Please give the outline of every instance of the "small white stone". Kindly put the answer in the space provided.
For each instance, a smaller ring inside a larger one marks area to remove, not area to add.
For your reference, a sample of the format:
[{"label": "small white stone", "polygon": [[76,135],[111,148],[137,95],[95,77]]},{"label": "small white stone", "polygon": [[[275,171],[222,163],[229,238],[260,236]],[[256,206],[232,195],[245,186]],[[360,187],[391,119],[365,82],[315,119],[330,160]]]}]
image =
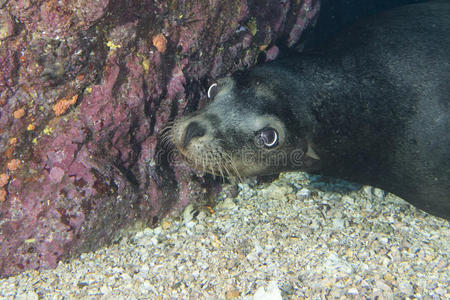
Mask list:
[{"label": "small white stone", "polygon": [[141,288],[147,291],[152,289],[152,285],[150,281],[149,280],[145,280],[143,283]]},{"label": "small white stone", "polygon": [[142,231],[138,232],[135,234],[135,239],[139,240],[140,239],[144,236],[144,232]]},{"label": "small white stone", "polygon": [[161,226],[159,226],[153,229],[153,234],[155,235],[159,235],[161,234],[163,230],[162,230]]},{"label": "small white stone", "polygon": [[227,197],[228,198],[226,198],[220,203],[219,208],[226,209],[233,209],[237,206],[236,205],[232,199]]},{"label": "small white stone", "polygon": [[147,236],[153,235],[153,230],[152,228],[148,228],[148,227],[144,229],[143,234]]},{"label": "small white stone", "polygon": [[148,273],[150,269],[148,265],[146,264],[144,264],[144,266],[143,264],[139,270],[140,273],[144,273],[144,274]]},{"label": "small white stone", "polygon": [[412,295],[414,294],[414,290],[410,282],[406,281],[400,281],[399,284],[399,290],[407,295]]},{"label": "small white stone", "polygon": [[258,253],[255,251],[253,251],[249,253],[246,257],[248,260],[252,262],[257,260],[259,257]]},{"label": "small white stone", "polygon": [[98,295],[100,292],[98,288],[91,288],[87,290],[87,294],[92,296],[94,295]]},{"label": "small white stone", "polygon": [[151,244],[156,246],[158,243],[158,241],[157,237],[152,237],[150,240],[150,242]]},{"label": "small white stone", "polygon": [[345,273],[350,274],[354,271],[353,270],[351,266],[348,262],[341,258],[335,253],[333,253],[325,260],[323,265],[326,271],[330,274],[332,274],[338,271],[341,272]]},{"label": "small white stone", "polygon": [[384,190],[378,188],[374,188],[373,190],[373,194],[377,197],[381,199],[384,199],[385,195],[385,194]]},{"label": "small white stone", "polygon": [[339,230],[341,230],[345,228],[345,224],[343,219],[339,218],[334,218],[333,221],[333,225],[334,229]]},{"label": "small white stone", "polygon": [[112,291],[112,290],[109,286],[105,285],[104,285],[100,287],[100,291],[103,295],[107,295],[111,293]]},{"label": "small white stone", "polygon": [[189,223],[193,218],[194,206],[193,204],[190,204],[184,209],[183,214],[183,220],[185,224]]},{"label": "small white stone", "polygon": [[372,186],[364,185],[362,189],[364,193],[368,196],[372,196],[373,194],[373,188]]},{"label": "small white stone", "polygon": [[311,191],[310,190],[306,188],[303,188],[296,193],[296,197],[300,199],[305,198],[309,198],[311,193]]},{"label": "small white stone", "polygon": [[347,203],[351,205],[354,205],[355,204],[355,200],[347,195],[344,195],[341,199],[342,202]]},{"label": "small white stone", "polygon": [[388,293],[392,293],[392,290],[389,285],[388,285],[382,280],[376,280],[375,284],[377,288],[383,291],[384,292]]},{"label": "small white stone", "polygon": [[15,298],[15,299],[24,300],[38,300],[39,298],[38,294],[37,294],[33,291],[29,291],[26,293],[22,294],[18,294]]},{"label": "small white stone", "polygon": [[277,285],[277,283],[274,279],[274,281],[269,282],[267,288],[262,287],[258,288],[253,297],[254,300],[280,300],[282,299],[281,292]]},{"label": "small white stone", "polygon": [[[185,223],[186,228],[189,229],[193,229],[197,223],[193,220],[189,220],[191,221]],[[193,233],[189,230],[186,232],[190,235],[193,235]]]}]

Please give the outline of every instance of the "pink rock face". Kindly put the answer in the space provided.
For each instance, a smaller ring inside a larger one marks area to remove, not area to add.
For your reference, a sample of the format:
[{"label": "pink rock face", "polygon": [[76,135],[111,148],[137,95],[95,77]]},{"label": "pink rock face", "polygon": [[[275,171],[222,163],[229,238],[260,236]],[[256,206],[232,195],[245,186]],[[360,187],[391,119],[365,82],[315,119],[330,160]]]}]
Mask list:
[{"label": "pink rock face", "polygon": [[[260,51],[268,50],[268,57],[273,60],[278,53],[274,43],[282,36],[290,37],[285,43],[294,44],[305,29],[313,24],[317,14],[318,0],[298,1],[268,0],[262,6],[260,1],[131,1],[87,0],[69,1],[44,0],[36,2],[12,0],[5,3],[0,14],[0,173],[6,181],[0,188],[0,277],[15,274],[24,270],[55,267],[60,259],[110,243],[115,233],[139,220],[151,226],[171,210],[181,209],[190,202],[202,200],[205,185],[216,190],[217,186],[195,178],[189,169],[159,144],[158,134],[169,121],[202,105],[207,87],[217,78],[254,63]],[[151,40],[161,33],[168,40],[165,51],[159,52]]]}]

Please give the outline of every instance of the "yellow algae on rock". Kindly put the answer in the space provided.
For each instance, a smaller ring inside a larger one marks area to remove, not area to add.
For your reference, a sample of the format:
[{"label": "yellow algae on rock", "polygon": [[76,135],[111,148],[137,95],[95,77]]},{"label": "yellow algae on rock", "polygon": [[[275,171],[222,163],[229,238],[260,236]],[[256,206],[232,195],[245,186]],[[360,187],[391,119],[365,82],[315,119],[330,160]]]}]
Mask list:
[{"label": "yellow algae on rock", "polygon": [[119,44],[115,44],[111,41],[108,41],[106,45],[108,47],[112,50],[119,49],[117,48],[121,48],[121,45]]},{"label": "yellow algae on rock", "polygon": [[255,18],[251,18],[248,22],[247,24],[247,28],[252,35],[255,36],[258,30],[257,27],[257,22]]},{"label": "yellow algae on rock", "polygon": [[53,128],[52,128],[47,125],[44,129],[43,132],[45,135],[49,135],[53,132]]}]

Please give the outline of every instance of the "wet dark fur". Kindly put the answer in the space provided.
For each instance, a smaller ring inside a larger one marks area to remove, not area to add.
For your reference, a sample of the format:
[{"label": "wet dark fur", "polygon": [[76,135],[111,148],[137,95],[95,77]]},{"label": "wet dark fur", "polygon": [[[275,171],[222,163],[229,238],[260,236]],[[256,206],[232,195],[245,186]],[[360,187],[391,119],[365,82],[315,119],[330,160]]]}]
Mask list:
[{"label": "wet dark fur", "polygon": [[[319,54],[305,55],[284,59],[252,69],[248,72],[233,77],[234,84],[222,83],[232,87],[225,95],[219,94],[211,105],[195,116],[213,120],[214,127],[206,134],[222,137],[221,147],[235,149],[251,146],[253,132],[242,132],[238,117],[229,117],[234,113],[244,122],[248,122],[250,112],[259,115],[270,115],[284,122],[286,140],[278,147],[289,154],[297,147],[306,152],[306,144],[310,144],[320,159],[312,159],[305,155],[303,164],[271,165],[256,174],[249,173],[244,175],[258,175],[296,169],[337,177],[364,184],[380,187],[401,197],[423,210],[448,219],[450,215],[450,131],[449,120],[450,98],[450,3],[424,3],[397,8],[357,24],[341,34]],[[263,85],[270,93],[255,93]]]}]

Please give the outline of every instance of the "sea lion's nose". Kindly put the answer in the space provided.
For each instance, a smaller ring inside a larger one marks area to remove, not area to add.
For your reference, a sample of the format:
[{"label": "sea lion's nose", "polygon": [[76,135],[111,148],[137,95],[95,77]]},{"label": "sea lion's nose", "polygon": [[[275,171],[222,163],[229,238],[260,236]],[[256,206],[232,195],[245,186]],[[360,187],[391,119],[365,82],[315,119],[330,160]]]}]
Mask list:
[{"label": "sea lion's nose", "polygon": [[206,131],[198,122],[193,121],[186,127],[185,132],[185,136],[183,144],[183,148],[184,148],[188,145],[192,138],[205,136],[204,135]]}]

